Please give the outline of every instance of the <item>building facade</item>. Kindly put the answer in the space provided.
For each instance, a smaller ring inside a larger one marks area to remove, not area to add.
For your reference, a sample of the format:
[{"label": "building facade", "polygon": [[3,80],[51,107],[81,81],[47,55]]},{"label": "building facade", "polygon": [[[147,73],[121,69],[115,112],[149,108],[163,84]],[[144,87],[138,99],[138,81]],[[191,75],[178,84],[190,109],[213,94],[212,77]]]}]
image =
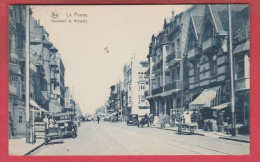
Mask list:
[{"label": "building facade", "polygon": [[[151,113],[157,116],[161,114],[171,115],[172,110],[182,108],[191,110],[195,109],[202,112],[203,119],[217,118],[220,111],[224,112],[225,121],[229,123],[231,118],[231,105],[230,101],[231,95],[229,43],[229,32],[228,5],[194,5],[185,11],[177,15],[172,14],[171,19],[165,19],[162,32],[161,30],[157,36],[153,35],[149,50],[148,58],[149,66],[148,72],[150,88],[146,98],[148,99],[151,107]],[[249,71],[250,67],[249,40],[249,5],[231,5],[232,19],[232,39],[234,63],[235,93],[235,101],[236,121],[245,126],[249,126],[249,100],[250,78]]]},{"label": "building facade", "polygon": [[127,118],[130,114],[137,114],[143,116],[147,113],[148,115],[150,112],[150,107],[149,103],[145,98],[145,93],[149,88],[148,79],[146,75],[146,72],[148,68],[148,62],[146,61],[137,61],[135,56],[133,56],[129,65],[125,65],[123,71],[124,69],[124,91],[122,99],[123,103],[124,116]]},{"label": "building facade", "polygon": [[193,6],[186,11],[176,15],[174,15],[174,10],[172,13],[172,17],[169,19],[165,19],[162,31],[161,30],[157,36],[153,35],[149,48],[149,53],[147,57],[149,64],[149,68],[147,74],[149,77],[149,83],[150,87],[148,95],[146,98],[148,99],[151,107],[151,112],[154,116],[165,115],[171,115],[171,110],[178,108],[182,108],[186,106],[189,99],[189,94],[187,93],[188,87],[188,65],[187,60],[184,56],[184,51],[185,47],[188,28],[188,23],[191,15],[202,14],[199,12],[203,11],[204,5],[199,5],[197,6]]},{"label": "building facade", "polygon": [[10,6],[9,9],[9,137],[18,134],[25,134],[25,31],[26,27],[25,22],[25,17],[26,11],[25,6]]}]

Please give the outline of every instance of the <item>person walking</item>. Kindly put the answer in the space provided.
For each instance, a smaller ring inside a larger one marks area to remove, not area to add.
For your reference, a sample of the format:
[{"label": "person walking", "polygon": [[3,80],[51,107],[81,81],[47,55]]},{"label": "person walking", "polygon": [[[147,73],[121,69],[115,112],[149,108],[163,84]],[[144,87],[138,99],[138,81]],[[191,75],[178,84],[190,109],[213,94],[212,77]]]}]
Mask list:
[{"label": "person walking", "polygon": [[98,115],[97,117],[98,125],[100,120],[99,116]]}]

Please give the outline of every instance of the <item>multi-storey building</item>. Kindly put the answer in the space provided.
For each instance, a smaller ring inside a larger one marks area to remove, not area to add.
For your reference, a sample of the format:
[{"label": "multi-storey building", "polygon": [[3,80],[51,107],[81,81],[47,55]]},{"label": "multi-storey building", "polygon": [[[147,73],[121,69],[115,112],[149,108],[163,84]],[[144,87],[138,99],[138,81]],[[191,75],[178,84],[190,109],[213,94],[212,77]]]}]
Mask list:
[{"label": "multi-storey building", "polygon": [[[159,114],[166,114],[170,115],[170,109],[181,108],[202,110],[203,118],[214,118],[217,114],[217,110],[226,110],[225,116],[231,119],[230,96],[231,96],[230,89],[231,85],[230,80],[230,70],[229,43],[228,39],[229,35],[228,28],[229,24],[228,19],[228,5],[194,5],[186,11],[175,16],[173,12],[172,19],[165,19],[163,29],[157,36],[152,35],[152,41],[150,45],[148,58],[149,64],[149,68],[147,72],[149,76],[150,89],[147,97],[151,106],[151,111],[155,116]],[[249,57],[249,5],[231,5],[232,19],[232,29],[234,65],[236,101],[235,109],[238,123],[242,123],[248,126],[249,116]]]},{"label": "multi-storey building", "polygon": [[26,27],[25,22],[25,17],[26,11],[25,6],[9,6],[9,135],[11,136],[17,134],[25,134],[25,31]]},{"label": "multi-storey building", "polygon": [[188,86],[188,66],[187,59],[183,57],[185,47],[188,28],[188,23],[191,15],[198,15],[203,11],[204,5],[200,5],[198,6],[193,6],[186,11],[176,15],[174,15],[174,10],[172,13],[172,18],[164,20],[163,30],[159,32],[159,34],[155,36],[152,36],[152,40],[149,47],[149,52],[148,56],[149,68],[147,74],[149,77],[149,82],[150,86],[149,91],[147,98],[150,104],[151,108],[151,112],[154,116],[158,116],[160,114],[164,114],[171,115],[171,109],[179,108],[183,108],[185,104],[189,99],[189,96],[187,92]]},{"label": "multi-storey building", "polygon": [[[228,29],[229,24],[228,19],[228,5],[207,5],[204,10],[204,14],[200,16],[190,16],[188,35],[185,52],[189,63],[189,78],[190,108],[196,108],[200,109],[207,108],[207,113],[203,113],[203,118],[211,118],[216,110],[222,110],[226,112],[225,116],[231,116],[230,111],[230,98],[231,94],[230,89],[231,85],[230,80],[230,61],[228,43],[229,34]],[[231,5],[232,19],[232,36],[233,52],[235,63],[234,69],[235,77],[235,92],[236,100],[235,109],[238,123],[243,123],[248,126],[249,112],[249,29],[249,9],[248,5]]]},{"label": "multi-storey building", "polygon": [[123,84],[120,80],[117,84],[111,86],[110,89],[109,105],[108,110],[109,113],[116,113],[118,114],[116,115],[121,117],[122,113],[122,94],[121,96],[123,89]]},{"label": "multi-storey building", "polygon": [[71,90],[71,88],[66,86],[65,89],[65,96],[64,100],[65,102],[64,111],[67,112],[74,112],[75,110],[75,103]]},{"label": "multi-storey building", "polygon": [[51,112],[61,112],[62,108],[59,102],[58,101],[58,97],[59,91],[56,90],[59,85],[58,75],[60,71],[59,68],[58,60],[56,60],[56,56],[58,51],[49,40],[49,35],[42,25],[41,26],[39,21],[35,20],[31,15],[30,22],[30,47],[34,56],[35,55],[37,55],[37,57],[35,56],[35,63],[37,63],[38,67],[42,68],[44,70],[39,70],[37,82],[39,83],[35,84],[36,85],[41,85],[39,86],[35,86],[36,89],[38,89],[36,94],[37,98],[36,100],[40,106],[47,110]]},{"label": "multi-storey building", "polygon": [[148,102],[145,98],[145,93],[149,88],[148,79],[145,73],[147,71],[148,67],[148,62],[146,61],[137,61],[135,57],[136,56],[133,56],[129,65],[125,65],[124,68],[124,94],[122,98],[123,104],[122,104],[125,118],[129,116],[127,115],[134,114],[138,114],[142,116],[150,113],[150,106]]},{"label": "multi-storey building", "polygon": [[59,70],[59,72],[57,76],[58,84],[57,88],[56,86],[57,98],[61,106],[64,107],[65,89],[65,68],[60,54],[58,53],[56,54],[56,58],[57,66],[58,64],[57,70]]}]

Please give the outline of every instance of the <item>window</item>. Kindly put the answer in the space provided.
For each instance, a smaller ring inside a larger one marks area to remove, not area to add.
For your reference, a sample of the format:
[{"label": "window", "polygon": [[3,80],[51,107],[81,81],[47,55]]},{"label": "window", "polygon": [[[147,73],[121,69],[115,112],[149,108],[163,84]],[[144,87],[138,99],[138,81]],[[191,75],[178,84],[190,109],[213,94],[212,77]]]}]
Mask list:
[{"label": "window", "polygon": [[10,81],[13,82],[18,82],[19,81],[19,77],[17,75],[13,74],[12,74],[10,78]]},{"label": "window", "polygon": [[178,37],[177,42],[177,50],[180,50],[180,39]]},{"label": "window", "polygon": [[143,95],[141,95],[141,102],[145,102],[145,96]]},{"label": "window", "polygon": [[129,96],[129,103],[131,103],[131,96]]},{"label": "window", "polygon": [[197,64],[195,65],[194,66],[194,81],[197,82],[199,81],[200,69],[198,64]]},{"label": "window", "polygon": [[18,111],[18,123],[21,123],[19,124],[23,123],[23,112],[22,111]]},{"label": "window", "polygon": [[236,79],[239,78],[243,78],[244,76],[244,54],[239,54],[241,55],[237,55],[235,58],[236,65],[235,63],[236,67],[235,66],[236,73]]},{"label": "window", "polygon": [[139,89],[144,90],[145,88],[145,83],[140,83],[142,84],[138,84],[140,85],[139,88]]},{"label": "window", "polygon": [[166,77],[170,76],[170,72],[168,70],[166,73],[165,71],[165,76],[168,76]]},{"label": "window", "polygon": [[187,47],[188,51],[195,47],[196,40],[193,34],[189,34],[189,38],[187,43],[188,43]]},{"label": "window", "polygon": [[179,80],[180,80],[180,67],[178,67],[177,70],[177,75],[176,79]]},{"label": "window", "polygon": [[129,84],[129,90],[131,90],[131,84]]},{"label": "window", "polygon": [[211,70],[210,68],[211,72],[211,76],[215,76],[217,73],[217,65],[216,60],[211,59],[210,64]]}]

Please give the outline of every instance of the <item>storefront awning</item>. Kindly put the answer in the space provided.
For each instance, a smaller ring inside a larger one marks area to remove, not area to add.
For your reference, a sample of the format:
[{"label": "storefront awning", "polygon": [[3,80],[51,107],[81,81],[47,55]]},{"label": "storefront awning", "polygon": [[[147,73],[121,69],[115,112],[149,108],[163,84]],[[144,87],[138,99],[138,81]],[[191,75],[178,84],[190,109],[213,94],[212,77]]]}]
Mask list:
[{"label": "storefront awning", "polygon": [[216,97],[218,93],[218,91],[220,88],[220,86],[217,86],[217,87],[206,89],[192,102],[188,105],[193,106],[199,106],[197,105],[204,107],[211,107],[211,103]]},{"label": "storefront awning", "polygon": [[9,71],[13,72],[12,73],[20,75],[21,73],[21,72],[20,68],[18,64],[9,63]]},{"label": "storefront awning", "polygon": [[235,54],[239,53],[243,51],[248,51],[249,50],[249,46],[250,46],[249,40],[247,40],[247,41],[239,45],[234,49],[233,54]]},{"label": "storefront awning", "polygon": [[62,111],[62,107],[57,100],[53,99],[51,99],[49,105],[49,111],[52,113],[57,113]]},{"label": "storefront awning", "polygon": [[220,110],[229,106],[231,106],[231,102],[226,102],[228,103],[224,103],[213,107],[210,109]]},{"label": "storefront awning", "polygon": [[30,105],[34,107],[35,108],[36,108],[41,111],[46,112],[48,112],[46,110],[42,108],[32,99],[30,99]]}]

